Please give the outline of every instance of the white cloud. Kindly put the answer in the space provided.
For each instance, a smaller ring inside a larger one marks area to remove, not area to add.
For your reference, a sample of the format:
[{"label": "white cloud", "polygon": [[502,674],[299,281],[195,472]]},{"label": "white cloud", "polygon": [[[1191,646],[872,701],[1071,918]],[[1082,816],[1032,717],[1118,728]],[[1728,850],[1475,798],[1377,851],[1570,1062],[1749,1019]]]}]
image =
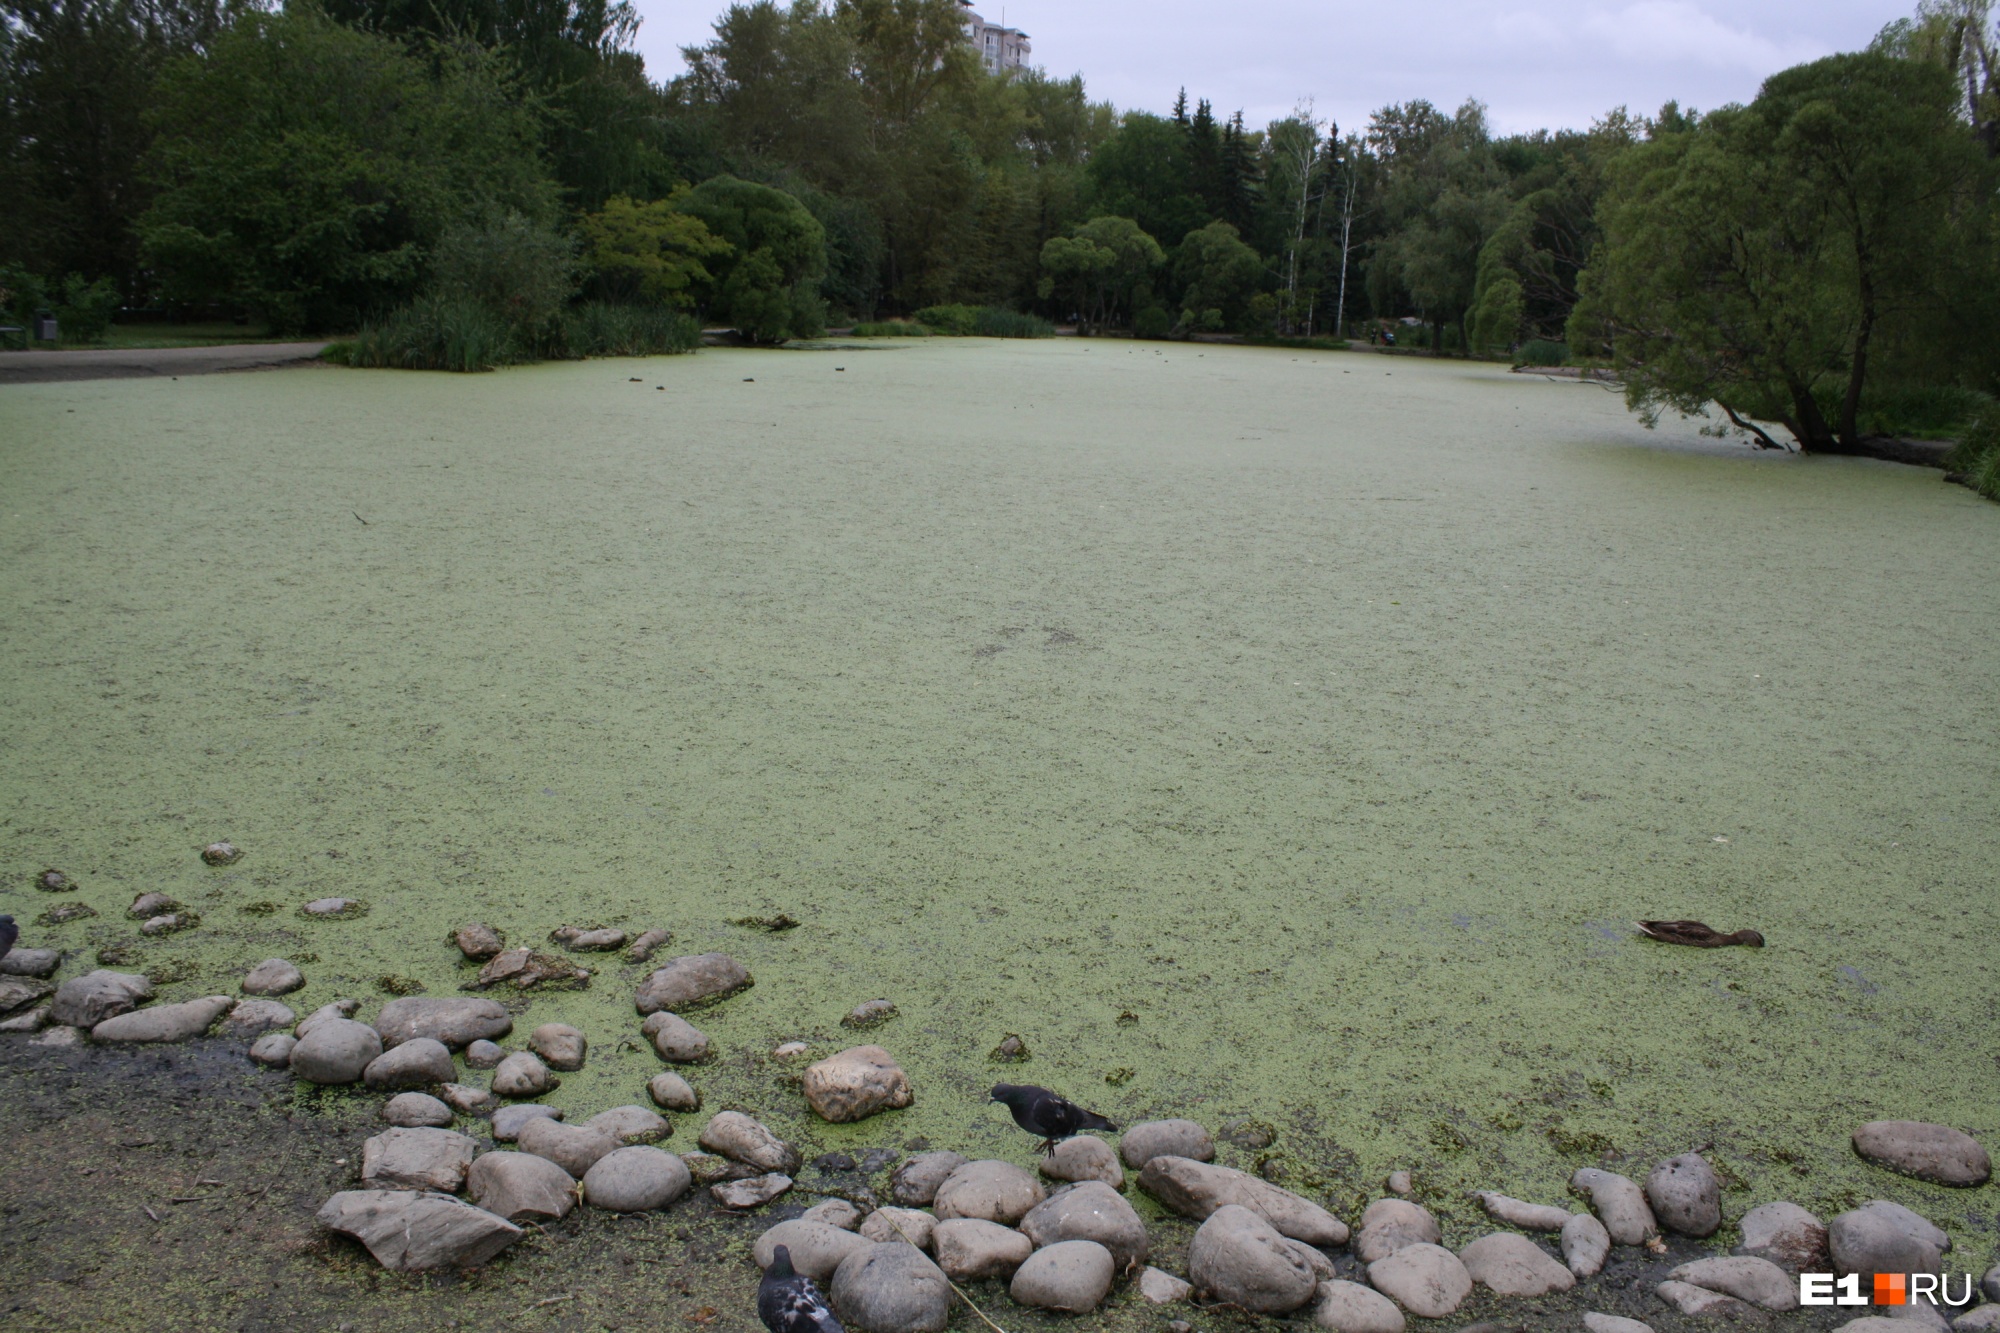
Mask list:
[{"label": "white cloud", "polygon": [[1579,26],[1624,60],[1745,72],[1761,77],[1791,65],[1823,55],[1831,49],[1827,43],[1796,35],[1781,41],[1725,23],[1685,0],[1642,0],[1612,12],[1598,11],[1587,15]]}]

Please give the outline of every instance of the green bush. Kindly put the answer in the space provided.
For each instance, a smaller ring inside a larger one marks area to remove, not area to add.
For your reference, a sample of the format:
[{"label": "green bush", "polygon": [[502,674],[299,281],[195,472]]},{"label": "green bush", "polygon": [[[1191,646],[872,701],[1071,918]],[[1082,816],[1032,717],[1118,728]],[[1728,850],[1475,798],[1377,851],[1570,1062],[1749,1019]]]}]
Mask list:
[{"label": "green bush", "polygon": [[[1862,435],[1904,438],[1945,439],[1964,436],[1993,400],[1976,391],[1945,385],[1898,388],[1869,388],[1863,395],[1857,411],[1857,426]],[[1830,423],[1839,421],[1842,405],[1840,390],[1829,387],[1814,394],[1823,415]]]},{"label": "green bush", "polygon": [[633,305],[587,302],[563,313],[560,323],[564,342],[559,352],[550,348],[550,354],[576,358],[608,356],[639,356],[688,353],[700,346],[700,322],[683,312],[656,305]]},{"label": "green bush", "polygon": [[968,305],[954,304],[927,307],[916,312],[913,318],[943,336],[972,336],[978,313],[976,308]]},{"label": "green bush", "polygon": [[1977,421],[1968,429],[1947,459],[1946,468],[1951,472],[1963,475],[1971,488],[1990,499],[2000,501],[2000,405],[1989,404]]},{"label": "green bush", "polygon": [[1154,305],[1140,310],[1135,316],[1133,322],[1133,333],[1136,338],[1152,340],[1161,340],[1169,338],[1173,334],[1175,322],[1174,317],[1164,306]]},{"label": "green bush", "polygon": [[980,307],[976,312],[973,327],[973,336],[1024,339],[1054,337],[1056,327],[1050,320],[1000,307]]},{"label": "green bush", "polygon": [[446,229],[433,255],[433,293],[446,303],[477,305],[506,323],[525,347],[546,335],[577,287],[577,267],[574,241],[551,227],[510,210]]},{"label": "green bush", "polygon": [[818,335],[825,327],[826,304],[818,289],[828,267],[825,230],[798,199],[780,190],[725,175],[711,178],[675,200],[677,210],[700,219],[712,234],[731,244],[731,253],[715,256],[709,266],[715,278],[704,306],[711,317],[734,328],[747,341],[768,345]]},{"label": "green bush", "polygon": [[358,367],[481,372],[534,359],[531,346],[524,345],[506,319],[478,302],[446,299],[434,295],[422,298],[382,319],[363,325],[347,352],[347,364]]},{"label": "green bush", "polygon": [[1514,358],[1515,365],[1534,366],[1561,366],[1567,364],[1569,357],[1569,348],[1566,343],[1545,339],[1532,339],[1521,345]]},{"label": "green bush", "polygon": [[54,308],[63,342],[102,342],[122,303],[121,293],[110,279],[101,277],[93,282],[86,282],[80,274],[69,274],[62,285],[62,298]]},{"label": "green bush", "polygon": [[850,329],[851,336],[864,337],[929,337],[936,336],[933,330],[922,323],[900,320],[859,322]]}]

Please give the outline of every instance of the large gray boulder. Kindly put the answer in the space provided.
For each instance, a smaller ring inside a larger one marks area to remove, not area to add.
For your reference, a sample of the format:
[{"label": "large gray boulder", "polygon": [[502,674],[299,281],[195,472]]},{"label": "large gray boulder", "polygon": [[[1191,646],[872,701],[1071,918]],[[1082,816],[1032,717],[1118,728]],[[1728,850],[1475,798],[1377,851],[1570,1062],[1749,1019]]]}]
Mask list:
[{"label": "large gray boulder", "polygon": [[967,1163],[954,1170],[937,1191],[932,1210],[940,1220],[956,1218],[977,1218],[1014,1226],[1047,1196],[1036,1178],[1013,1164],[995,1160],[981,1160]]},{"label": "large gray boulder", "polygon": [[706,1060],[711,1053],[711,1042],[705,1034],[677,1014],[663,1009],[649,1015],[641,1025],[641,1033],[653,1046],[660,1058],[672,1063],[696,1063]]},{"label": "large gray boulder", "polygon": [[1769,1260],[1747,1256],[1708,1257],[1680,1265],[1668,1274],[1669,1279],[1720,1292],[1771,1311],[1785,1312],[1798,1308],[1798,1287],[1794,1277]]},{"label": "large gray boulder", "polygon": [[901,1240],[927,1250],[931,1249],[937,1220],[932,1214],[919,1210],[890,1205],[875,1209],[862,1219],[858,1228],[859,1234],[873,1241],[886,1242]]},{"label": "large gray boulder", "polygon": [[1406,1328],[1405,1316],[1392,1300],[1368,1287],[1351,1281],[1334,1280],[1321,1282],[1317,1289],[1318,1303],[1314,1310],[1314,1323],[1332,1333],[1403,1333]]},{"label": "large gray boulder", "polygon": [[1686,1153],[1662,1163],[1648,1175],[1645,1193],[1656,1220],[1668,1230],[1683,1235],[1700,1238],[1713,1234],[1721,1224],[1720,1180],[1711,1166],[1698,1153]]},{"label": "large gray boulder", "polygon": [[368,1065],[382,1053],[381,1038],[373,1027],[345,1018],[319,1021],[310,1027],[292,1050],[290,1068],[296,1077],[315,1084],[332,1085],[352,1083],[361,1078]]},{"label": "large gray boulder", "polygon": [[1105,1247],[1088,1240],[1068,1240],[1038,1250],[1019,1266],[1009,1283],[1009,1295],[1019,1305],[1068,1313],[1085,1313],[1095,1308],[1108,1293],[1115,1275],[1115,1259]]},{"label": "large gray boulder", "polygon": [[803,1218],[781,1221],[765,1232],[753,1245],[753,1258],[760,1269],[768,1269],[774,1259],[776,1246],[787,1246],[795,1270],[823,1285],[829,1282],[840,1265],[849,1255],[876,1243],[853,1232]]},{"label": "large gray boulder", "polygon": [[1576,1171],[1570,1180],[1573,1189],[1588,1196],[1594,1210],[1616,1245],[1640,1245],[1658,1229],[1644,1192],[1637,1183],[1624,1176],[1597,1168],[1586,1167]]},{"label": "large gray boulder", "polygon": [[50,977],[60,966],[63,959],[63,951],[55,949],[39,949],[16,946],[0,958],[0,975],[44,979]]},{"label": "large gray boulder", "polygon": [[1826,1224],[1806,1209],[1788,1201],[1776,1201],[1751,1208],[1740,1220],[1741,1243],[1735,1249],[1735,1254],[1767,1259],[1792,1273],[1828,1271],[1830,1262]]},{"label": "large gray boulder", "polygon": [[367,1140],[363,1148],[362,1180],[365,1186],[374,1190],[429,1190],[453,1194],[463,1186],[477,1148],[472,1138],[440,1127],[393,1127]]},{"label": "large gray boulder", "polygon": [[1088,1240],[1098,1243],[1112,1254],[1119,1273],[1131,1274],[1141,1269],[1151,1254],[1147,1229],[1135,1210],[1115,1189],[1099,1181],[1088,1181],[1060,1189],[1032,1209],[1019,1221],[1019,1229],[1040,1249],[1071,1240]]},{"label": "large gray boulder", "polygon": [[1952,1187],[1974,1187],[1985,1184],[1991,1177],[1991,1160],[1986,1150],[1967,1133],[1947,1126],[1915,1121],[1889,1120],[1866,1123],[1853,1133],[1853,1149],[1866,1160],[1902,1174]]},{"label": "large gray boulder", "polygon": [[1188,1278],[1205,1299],[1236,1305],[1257,1314],[1280,1315],[1300,1308],[1312,1298],[1318,1279],[1312,1267],[1263,1216],[1241,1205],[1225,1204],[1211,1213],[1197,1231],[1189,1248]]},{"label": "large gray boulder", "polygon": [[1329,1247],[1344,1244],[1349,1238],[1349,1228],[1323,1208],[1291,1192],[1234,1169],[1169,1155],[1154,1157],[1140,1170],[1139,1187],[1176,1213],[1195,1219],[1206,1219],[1222,1206],[1242,1206],[1261,1215],[1280,1233],[1315,1246]]},{"label": "large gray boulder", "polygon": [[585,1064],[588,1045],[587,1038],[579,1029],[567,1024],[551,1022],[538,1025],[530,1035],[528,1046],[552,1069],[567,1072],[579,1071]]},{"label": "large gray boulder", "polygon": [[1034,1242],[1017,1230],[985,1219],[959,1218],[935,1222],[930,1231],[931,1248],[941,1269],[954,1280],[965,1281],[993,1278],[1009,1278],[1034,1251]]},{"label": "large gray boulder", "polygon": [[853,1333],[938,1333],[945,1328],[950,1310],[950,1285],[943,1272],[920,1251],[908,1244],[870,1244],[849,1254],[834,1273],[829,1292],[836,1314]]},{"label": "large gray boulder", "polygon": [[1906,1208],[1879,1199],[1834,1217],[1828,1225],[1828,1245],[1833,1268],[1839,1274],[1859,1273],[1867,1284],[1878,1273],[1940,1273],[1948,1240],[1944,1233]]},{"label": "large gray boulder", "polygon": [[91,1029],[91,1040],[101,1043],[152,1043],[184,1041],[204,1034],[235,1002],[229,996],[213,996],[177,1004],[156,1006],[115,1016],[104,1020]]},{"label": "large gray boulder", "polygon": [[236,1002],[229,1010],[219,1034],[223,1037],[238,1040],[253,1041],[264,1034],[292,1027],[296,1020],[296,1014],[290,1007],[277,1000],[252,998]]},{"label": "large gray boulder", "polygon": [[564,1120],[566,1113],[560,1108],[536,1104],[511,1104],[499,1107],[492,1112],[491,1129],[493,1139],[497,1142],[515,1142],[520,1131],[530,1120],[541,1119]]},{"label": "large gray boulder", "polygon": [[691,1112],[699,1109],[701,1104],[700,1094],[682,1076],[671,1071],[664,1071],[650,1078],[647,1086],[648,1096],[657,1105],[665,1109],[683,1112]]},{"label": "large gray boulder", "polygon": [[766,1173],[796,1174],[803,1159],[794,1147],[779,1138],[757,1120],[740,1112],[724,1111],[712,1116],[698,1138],[699,1147]]},{"label": "large gray boulder", "polygon": [[548,1159],[525,1152],[488,1152],[475,1159],[467,1176],[467,1194],[481,1207],[509,1220],[560,1219],[576,1204],[575,1180],[562,1168]]},{"label": "large gray boulder", "polygon": [[363,1072],[363,1082],[374,1091],[398,1091],[423,1088],[454,1081],[456,1070],[451,1053],[441,1042],[427,1038],[418,1038],[389,1049],[368,1064]]},{"label": "large gray boulder", "polygon": [[1038,1166],[1039,1174],[1059,1182],[1078,1183],[1096,1181],[1121,1190],[1124,1184],[1124,1172],[1118,1156],[1108,1144],[1093,1135],[1079,1134],[1057,1143],[1051,1151],[1043,1156]]},{"label": "large gray boulder", "polygon": [[1571,1288],[1576,1279],[1569,1269],[1528,1238],[1517,1233],[1492,1233],[1474,1241],[1459,1252],[1459,1260],[1472,1280],[1503,1296],[1538,1296]]},{"label": "large gray boulder", "polygon": [[517,1145],[521,1151],[547,1158],[577,1179],[581,1179],[598,1160],[621,1148],[618,1140],[603,1129],[581,1126],[570,1126],[553,1119],[539,1118],[528,1121],[517,1130]]},{"label": "large gray boulder", "polygon": [[97,970],[66,980],[56,991],[50,1014],[51,1025],[92,1029],[107,1019],[129,1012],[153,997],[153,989],[148,979],[140,975]]},{"label": "large gray boulder", "polygon": [[885,1049],[874,1044],[845,1049],[806,1068],[801,1086],[809,1105],[821,1118],[832,1123],[851,1123],[881,1112],[907,1108],[914,1098],[908,1076]]},{"label": "large gray boulder", "polygon": [[360,1008],[359,1000],[343,997],[320,1007],[297,1024],[292,1034],[302,1040],[316,1027],[325,1022],[353,1018]]},{"label": "large gray boulder", "polygon": [[754,984],[752,973],[723,952],[676,957],[651,973],[636,989],[635,1006],[642,1016],[662,1010],[684,1012],[715,1003]]},{"label": "large gray boulder", "polygon": [[298,1043],[297,1038],[287,1033],[274,1031],[264,1034],[256,1039],[249,1048],[248,1055],[252,1062],[273,1069],[288,1069],[293,1051]]},{"label": "large gray boulder", "polygon": [[409,997],[392,1000],[382,1008],[375,1025],[388,1048],[419,1038],[432,1038],[457,1051],[476,1039],[495,1040],[511,1031],[512,1019],[498,1001],[482,998],[456,998]]},{"label": "large gray boulder", "polygon": [[390,1099],[383,1107],[380,1113],[382,1119],[393,1125],[408,1128],[448,1128],[456,1119],[452,1109],[436,1097],[420,1092],[404,1092]]},{"label": "large gray boulder", "polygon": [[535,1054],[523,1051],[507,1055],[495,1070],[491,1082],[491,1091],[498,1096],[521,1099],[541,1096],[558,1084],[548,1068]]},{"label": "large gray boulder", "polygon": [[1140,1122],[1127,1129],[1120,1141],[1119,1151],[1126,1165],[1135,1170],[1142,1170],[1154,1157],[1173,1156],[1211,1163],[1216,1153],[1215,1141],[1207,1129],[1195,1121],[1183,1118]]},{"label": "large gray boulder", "polygon": [[1426,1209],[1405,1199],[1386,1198],[1373,1201],[1364,1212],[1353,1245],[1355,1256],[1365,1265],[1386,1257],[1407,1246],[1417,1244],[1442,1244],[1442,1230],[1435,1217]]},{"label": "large gray boulder", "polygon": [[627,1105],[600,1112],[584,1122],[587,1126],[605,1130],[624,1144],[630,1145],[654,1143],[671,1135],[671,1125],[665,1118],[646,1108],[634,1105]]},{"label": "large gray boulder", "polygon": [[1452,1314],[1473,1290],[1473,1280],[1460,1260],[1448,1250],[1434,1244],[1414,1244],[1370,1264],[1367,1271],[1370,1284],[1399,1303],[1406,1310],[1423,1318],[1440,1319]]},{"label": "large gray boulder", "polygon": [[1592,1277],[1601,1270],[1608,1258],[1612,1243],[1608,1232],[1600,1221],[1591,1213],[1579,1213],[1572,1216],[1561,1231],[1559,1241],[1566,1266],[1577,1278]]},{"label": "large gray boulder", "polygon": [[614,1149],[589,1167],[582,1179],[584,1201],[592,1206],[620,1212],[640,1212],[665,1207],[691,1188],[691,1174],[678,1157],[651,1146],[636,1145]]},{"label": "large gray boulder", "polygon": [[241,984],[241,989],[248,995],[274,997],[291,993],[304,987],[305,979],[299,969],[288,960],[272,958],[262,961],[246,975]]},{"label": "large gray boulder", "polygon": [[406,1191],[360,1190],[338,1192],[323,1205],[315,1218],[322,1227],[356,1237],[386,1269],[405,1272],[474,1267],[501,1253],[523,1234],[520,1228],[502,1218],[447,1195]]},{"label": "large gray boulder", "polygon": [[890,1190],[895,1202],[906,1207],[927,1207],[933,1203],[938,1190],[954,1171],[966,1164],[968,1159],[957,1153],[946,1150],[934,1150],[917,1155],[900,1165],[891,1175]]}]

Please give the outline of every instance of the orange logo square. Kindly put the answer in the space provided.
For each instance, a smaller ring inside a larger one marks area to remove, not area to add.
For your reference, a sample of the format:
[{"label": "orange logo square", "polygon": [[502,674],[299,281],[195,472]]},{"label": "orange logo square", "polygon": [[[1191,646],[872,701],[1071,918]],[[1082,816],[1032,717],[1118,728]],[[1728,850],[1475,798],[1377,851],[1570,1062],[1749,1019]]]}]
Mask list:
[{"label": "orange logo square", "polygon": [[1896,1306],[1908,1304],[1907,1277],[1903,1274],[1889,1274],[1877,1273],[1874,1278],[1874,1304]]}]

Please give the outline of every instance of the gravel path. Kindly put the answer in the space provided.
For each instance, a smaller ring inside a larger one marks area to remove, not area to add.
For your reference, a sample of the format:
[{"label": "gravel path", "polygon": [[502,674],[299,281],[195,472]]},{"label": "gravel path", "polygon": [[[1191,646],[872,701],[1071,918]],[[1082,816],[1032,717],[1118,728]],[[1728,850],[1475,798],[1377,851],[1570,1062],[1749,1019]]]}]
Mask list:
[{"label": "gravel path", "polygon": [[20,352],[0,352],[0,385],[164,376],[174,377],[314,363],[327,344],[323,341],[156,349],[118,349]]}]

